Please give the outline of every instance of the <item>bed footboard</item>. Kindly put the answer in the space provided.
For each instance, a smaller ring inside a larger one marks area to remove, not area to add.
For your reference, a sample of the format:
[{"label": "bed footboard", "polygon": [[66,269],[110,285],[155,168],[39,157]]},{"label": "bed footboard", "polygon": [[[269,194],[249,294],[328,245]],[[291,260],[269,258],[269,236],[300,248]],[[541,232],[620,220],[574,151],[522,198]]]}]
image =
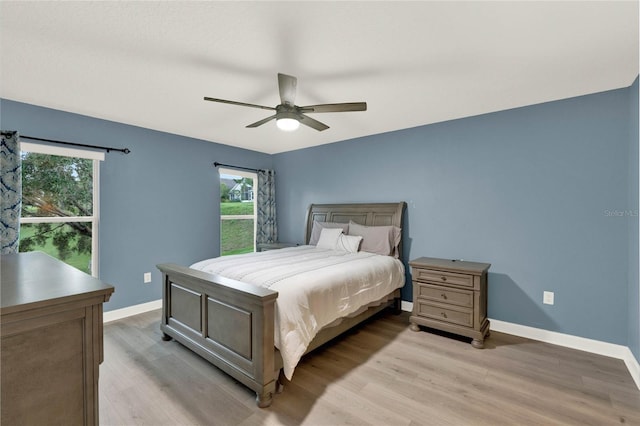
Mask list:
[{"label": "bed footboard", "polygon": [[274,307],[278,292],[173,264],[159,264],[158,268],[163,274],[163,302],[161,328],[167,339],[172,337],[257,393],[257,405],[263,407],[270,406],[281,366],[277,361],[274,346]]}]

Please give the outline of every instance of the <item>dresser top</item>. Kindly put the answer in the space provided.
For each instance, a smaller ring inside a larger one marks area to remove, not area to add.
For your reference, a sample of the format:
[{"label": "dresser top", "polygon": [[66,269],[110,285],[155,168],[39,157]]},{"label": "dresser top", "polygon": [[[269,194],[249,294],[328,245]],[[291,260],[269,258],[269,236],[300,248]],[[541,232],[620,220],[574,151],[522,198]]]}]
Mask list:
[{"label": "dresser top", "polygon": [[0,311],[2,315],[34,308],[81,299],[94,296],[102,296],[106,302],[114,290],[113,286],[107,284],[42,252],[29,252],[25,253],[0,255],[1,284],[0,291]]},{"label": "dresser top", "polygon": [[458,260],[424,257],[420,257],[409,262],[410,266],[418,268],[424,268],[447,271],[453,271],[465,273],[470,273],[476,275],[480,275],[488,270],[491,264]]}]

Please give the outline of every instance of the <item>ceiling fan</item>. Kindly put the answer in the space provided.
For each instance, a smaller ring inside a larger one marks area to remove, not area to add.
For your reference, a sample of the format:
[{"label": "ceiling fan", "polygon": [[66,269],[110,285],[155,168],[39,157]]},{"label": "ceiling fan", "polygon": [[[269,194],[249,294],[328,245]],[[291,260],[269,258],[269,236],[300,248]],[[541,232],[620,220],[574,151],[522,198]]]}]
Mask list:
[{"label": "ceiling fan", "polygon": [[344,112],[349,111],[366,111],[367,107],[366,102],[339,103],[302,106],[298,106],[294,104],[296,94],[297,78],[289,75],[278,73],[278,82],[281,104],[274,107],[265,106],[247,103],[226,100],[208,97],[204,97],[204,100],[229,104],[264,109],[269,110],[273,110],[277,113],[271,116],[246,126],[248,128],[255,128],[275,119],[277,125],[281,130],[292,131],[298,128],[300,123],[320,131],[328,129],[328,126],[306,115],[306,113]]}]

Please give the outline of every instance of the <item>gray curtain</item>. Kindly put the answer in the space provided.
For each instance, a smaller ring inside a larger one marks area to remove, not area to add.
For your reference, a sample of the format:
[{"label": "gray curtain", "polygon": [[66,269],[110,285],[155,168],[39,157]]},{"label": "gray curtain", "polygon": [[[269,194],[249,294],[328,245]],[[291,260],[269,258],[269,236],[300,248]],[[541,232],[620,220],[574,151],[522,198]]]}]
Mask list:
[{"label": "gray curtain", "polygon": [[17,253],[19,246],[19,234],[21,210],[22,198],[21,157],[19,137],[17,132],[3,132],[1,140],[0,159],[0,176],[1,198],[0,227],[0,253],[4,254]]},{"label": "gray curtain", "polygon": [[256,243],[270,243],[277,242],[276,204],[275,197],[275,171],[271,170],[258,170],[257,215],[257,226]]}]

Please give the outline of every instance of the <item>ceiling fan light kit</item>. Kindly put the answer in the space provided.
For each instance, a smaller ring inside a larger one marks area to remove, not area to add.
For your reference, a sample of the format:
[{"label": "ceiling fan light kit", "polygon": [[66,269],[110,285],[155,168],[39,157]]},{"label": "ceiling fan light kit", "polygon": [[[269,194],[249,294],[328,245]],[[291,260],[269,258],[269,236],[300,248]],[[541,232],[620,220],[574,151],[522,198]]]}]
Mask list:
[{"label": "ceiling fan light kit", "polygon": [[276,111],[275,115],[266,118],[246,126],[248,128],[252,128],[260,126],[274,119],[276,120],[276,126],[283,131],[293,131],[297,129],[300,123],[320,131],[328,129],[328,126],[306,115],[305,113],[339,112],[354,111],[366,111],[367,107],[366,102],[341,103],[314,105],[300,107],[294,104],[297,84],[297,78],[292,76],[278,73],[278,83],[281,103],[275,107],[271,107],[221,99],[208,97],[203,100]]},{"label": "ceiling fan light kit", "polygon": [[277,118],[276,120],[276,124],[279,129],[288,132],[297,130],[299,127],[300,123],[297,118]]}]

